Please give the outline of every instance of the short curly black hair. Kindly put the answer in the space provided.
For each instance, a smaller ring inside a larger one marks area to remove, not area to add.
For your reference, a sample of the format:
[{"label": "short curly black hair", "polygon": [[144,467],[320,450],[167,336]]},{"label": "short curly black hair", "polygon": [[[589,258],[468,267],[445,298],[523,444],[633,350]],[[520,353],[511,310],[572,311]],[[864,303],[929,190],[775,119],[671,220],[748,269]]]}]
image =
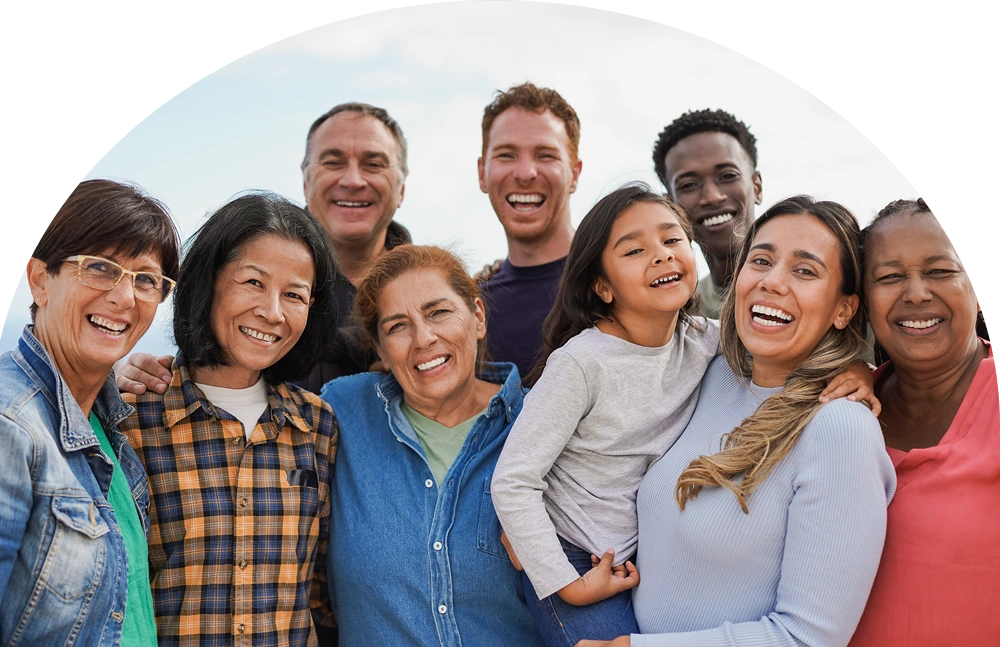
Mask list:
[{"label": "short curly black hair", "polygon": [[721,132],[733,136],[748,155],[755,170],[757,165],[756,139],[747,126],[731,114],[723,110],[704,109],[686,112],[672,122],[661,131],[655,144],[652,155],[656,174],[669,193],[670,189],[666,174],[665,157],[668,152],[678,141],[692,135],[704,132]]}]

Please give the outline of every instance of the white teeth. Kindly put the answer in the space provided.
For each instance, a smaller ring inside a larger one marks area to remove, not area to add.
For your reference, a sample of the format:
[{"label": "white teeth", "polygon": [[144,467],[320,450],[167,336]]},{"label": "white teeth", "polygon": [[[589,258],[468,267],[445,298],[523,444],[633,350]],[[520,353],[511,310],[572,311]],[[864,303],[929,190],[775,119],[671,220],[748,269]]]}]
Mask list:
[{"label": "white teeth", "polygon": [[507,197],[507,202],[512,203],[540,204],[545,199],[541,196],[536,194],[512,194]]},{"label": "white teeth", "polygon": [[767,316],[782,320],[783,321],[775,321],[754,316],[752,321],[769,326],[781,326],[785,325],[793,320],[793,316],[781,310],[760,305],[753,305],[751,309],[753,313]]},{"label": "white teeth", "polygon": [[366,207],[372,204],[369,202],[353,202],[338,200],[340,201],[334,201],[334,204],[341,207]]},{"label": "white teeth", "polygon": [[272,342],[276,340],[278,336],[266,334],[246,327],[240,326],[239,330],[245,334],[253,338],[267,342]]},{"label": "white teeth", "polygon": [[733,213],[725,213],[702,220],[700,224],[704,226],[713,226],[725,223],[731,220],[735,217]]},{"label": "white teeth", "polygon": [[680,279],[680,275],[677,273],[675,273],[670,275],[656,279],[651,283],[651,287],[655,287],[664,284],[676,281]]},{"label": "white teeth", "polygon": [[90,315],[89,318],[91,322],[115,334],[119,334],[125,330],[128,326],[128,324],[120,323],[116,323],[95,315]]},{"label": "white teeth", "polygon": [[923,329],[928,328],[942,322],[943,318],[937,318],[933,319],[920,321],[901,321],[897,324],[903,327],[915,329]]},{"label": "white teeth", "polygon": [[426,371],[441,365],[447,360],[447,357],[442,356],[421,364],[416,365],[419,371]]}]

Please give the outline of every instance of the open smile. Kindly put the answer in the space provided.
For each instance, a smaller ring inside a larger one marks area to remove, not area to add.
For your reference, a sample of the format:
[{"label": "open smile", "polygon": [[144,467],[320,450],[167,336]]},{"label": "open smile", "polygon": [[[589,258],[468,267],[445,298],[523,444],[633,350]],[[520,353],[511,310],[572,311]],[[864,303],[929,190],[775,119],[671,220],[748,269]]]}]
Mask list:
[{"label": "open smile", "polygon": [[780,309],[761,305],[753,305],[751,308],[751,317],[752,321],[760,325],[771,327],[781,327],[789,324],[795,319],[792,315]]},{"label": "open smile", "polygon": [[450,356],[446,355],[442,355],[426,361],[422,363],[415,365],[415,368],[421,373],[431,371],[445,364],[450,360]]},{"label": "open smile", "polygon": [[270,344],[282,339],[279,336],[262,332],[245,326],[239,326],[240,332],[254,340]]},{"label": "open smile", "polygon": [[649,284],[653,288],[658,288],[678,283],[681,279],[681,274],[674,272],[659,277]]},{"label": "open smile", "polygon": [[732,221],[736,216],[736,212],[725,212],[725,213],[704,217],[696,221],[698,225],[709,228],[718,227]]},{"label": "open smile", "polygon": [[115,337],[119,336],[124,333],[127,329],[131,327],[131,324],[121,322],[117,322],[106,319],[97,315],[87,315],[88,322],[98,330],[103,333],[110,336]]},{"label": "open smile", "polygon": [[340,200],[336,200],[332,202],[335,205],[342,208],[365,208],[370,207],[373,203],[369,201],[354,201]]},{"label": "open smile", "polygon": [[896,325],[904,330],[907,334],[929,334],[937,329],[944,320],[943,318],[937,317],[922,319],[912,319],[897,321]]},{"label": "open smile", "polygon": [[536,193],[514,193],[508,195],[506,198],[507,203],[516,211],[527,212],[540,208],[546,199],[543,195]]}]

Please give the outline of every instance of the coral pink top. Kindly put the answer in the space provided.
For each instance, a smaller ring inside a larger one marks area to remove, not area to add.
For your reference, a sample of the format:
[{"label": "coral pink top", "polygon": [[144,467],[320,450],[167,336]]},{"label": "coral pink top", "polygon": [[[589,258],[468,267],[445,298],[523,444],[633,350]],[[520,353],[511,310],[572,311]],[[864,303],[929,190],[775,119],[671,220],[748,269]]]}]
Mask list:
[{"label": "coral pink top", "polygon": [[[851,642],[851,647],[924,645],[969,647],[1000,644],[1000,405],[993,349],[982,362],[952,423],[937,446],[906,451],[887,448],[897,473],[897,489],[888,511],[887,533],[881,563],[863,616]],[[875,371],[875,382],[892,367],[890,361]]]}]

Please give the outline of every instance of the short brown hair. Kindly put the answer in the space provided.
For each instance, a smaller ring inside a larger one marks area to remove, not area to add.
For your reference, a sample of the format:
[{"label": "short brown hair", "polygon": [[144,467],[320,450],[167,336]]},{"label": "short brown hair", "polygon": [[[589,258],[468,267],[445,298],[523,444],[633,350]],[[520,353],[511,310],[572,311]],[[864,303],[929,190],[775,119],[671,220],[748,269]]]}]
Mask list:
[{"label": "short brown hair", "polygon": [[392,136],[397,146],[399,168],[404,180],[408,174],[407,155],[407,141],[399,124],[388,113],[385,109],[361,102],[349,102],[336,105],[318,118],[313,122],[307,134],[305,153],[300,167],[303,171],[308,167],[312,144],[312,139],[314,134],[324,122],[333,116],[342,112],[353,112],[378,119],[388,130]]},{"label": "short brown hair", "polygon": [[[179,234],[163,203],[147,194],[138,186],[102,179],[82,181],[69,196],[45,231],[31,256],[45,263],[49,275],[57,275],[64,259],[76,255],[120,254],[129,258],[147,253],[158,255],[163,275],[176,279],[179,273]],[[33,321],[38,305],[31,303],[31,315]]]},{"label": "short brown hair", "polygon": [[[438,247],[405,244],[397,247],[379,256],[368,268],[357,289],[352,316],[362,330],[366,342],[373,347],[378,347],[378,300],[384,290],[392,281],[409,272],[424,270],[438,271],[454,291],[474,313],[476,306],[475,300],[482,297],[476,282],[468,273],[460,260],[448,251]],[[476,367],[478,372],[486,358],[485,337],[478,342]]]},{"label": "short brown hair", "polygon": [[548,110],[563,121],[569,142],[569,151],[573,161],[577,160],[580,135],[580,121],[575,111],[556,90],[549,88],[539,88],[529,81],[504,91],[498,90],[493,100],[485,109],[482,124],[482,155],[486,155],[491,127],[496,117],[510,108],[517,107],[540,114]]}]

